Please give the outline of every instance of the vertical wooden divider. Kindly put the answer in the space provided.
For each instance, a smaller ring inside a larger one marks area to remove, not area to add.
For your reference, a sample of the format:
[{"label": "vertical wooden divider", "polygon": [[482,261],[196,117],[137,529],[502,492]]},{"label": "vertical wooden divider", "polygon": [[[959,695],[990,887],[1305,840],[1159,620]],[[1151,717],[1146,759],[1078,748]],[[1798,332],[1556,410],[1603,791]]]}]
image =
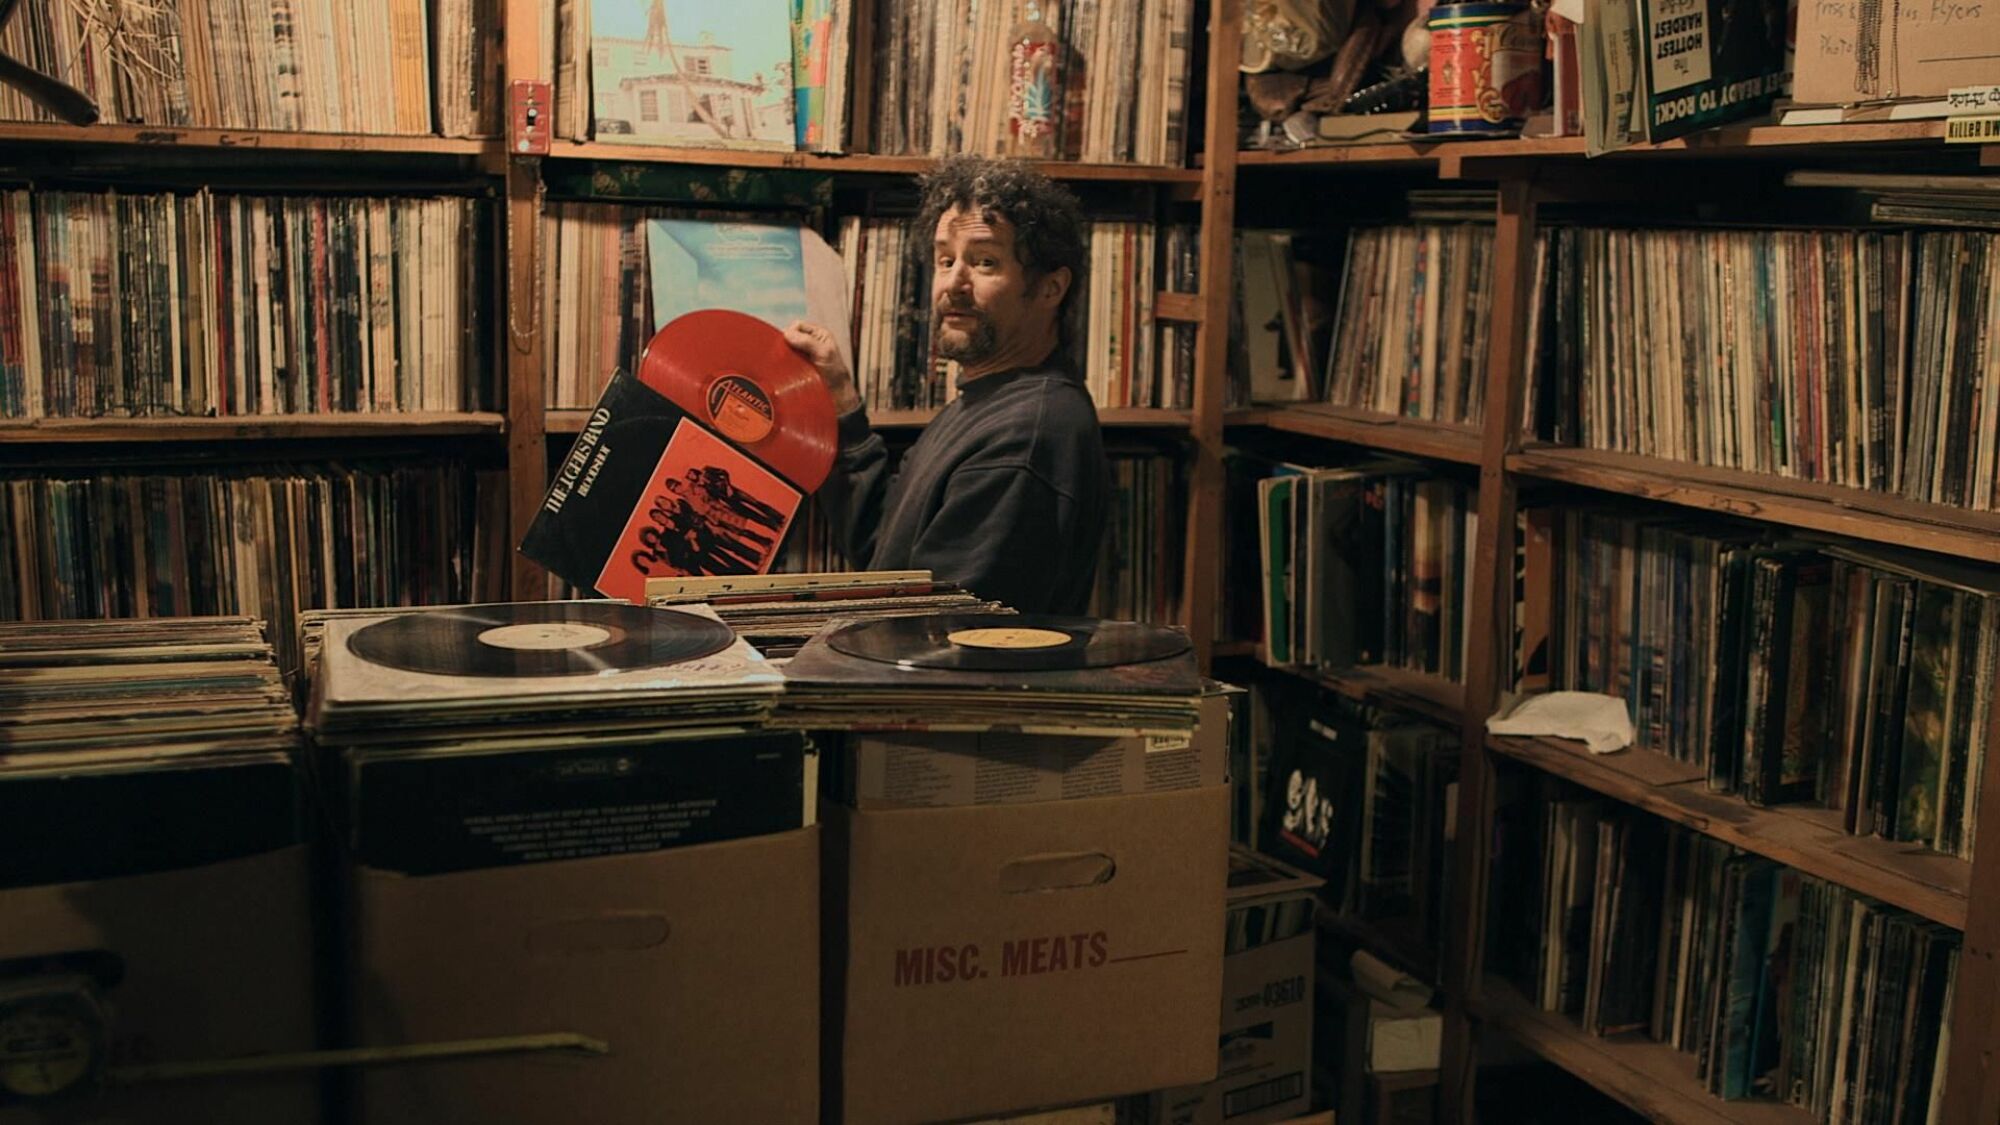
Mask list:
[{"label": "vertical wooden divider", "polygon": [[1532,175],[1501,181],[1494,253],[1494,293],[1484,401],[1473,587],[1466,627],[1470,631],[1455,828],[1453,901],[1445,941],[1446,1024],[1442,1059],[1440,1120],[1451,1122],[1473,1122],[1476,1055],[1471,1012],[1481,986],[1492,822],[1492,760],[1486,749],[1485,721],[1499,698],[1511,666],[1515,487],[1505,468],[1506,455],[1519,449],[1526,372],[1523,352],[1531,305],[1536,225],[1536,195]]},{"label": "vertical wooden divider", "polygon": [[1242,0],[1211,0],[1208,50],[1204,176],[1201,183],[1200,294],[1202,317],[1197,332],[1197,356],[1190,435],[1193,458],[1189,480],[1189,507],[1184,564],[1183,620],[1204,670],[1210,666],[1225,573],[1223,569],[1223,415],[1226,403],[1229,315],[1232,287],[1237,148],[1237,92],[1241,37]]},{"label": "vertical wooden divider", "polygon": [[[2000,768],[1988,761],[1983,768],[1976,800],[1978,810],[1974,840],[1985,839],[1974,858],[1963,941],[1951,1005],[1950,1042],[1941,1119],[1947,1122],[2000,1122],[2000,989],[2000,884]],[[2000,705],[1990,713],[1985,743],[1989,750],[2000,746]]]},{"label": "vertical wooden divider", "polygon": [[[543,371],[542,296],[550,263],[543,261],[541,244],[541,158],[520,156],[504,154],[506,173],[503,344],[507,433],[509,597],[515,600],[543,598],[544,570],[516,550],[539,506],[547,486],[546,408]],[[506,0],[504,81],[539,80],[553,83],[553,76],[541,74],[540,3],[553,0]],[[507,88],[502,88],[502,142],[511,133],[511,111]],[[544,111],[553,119],[553,104]]]}]

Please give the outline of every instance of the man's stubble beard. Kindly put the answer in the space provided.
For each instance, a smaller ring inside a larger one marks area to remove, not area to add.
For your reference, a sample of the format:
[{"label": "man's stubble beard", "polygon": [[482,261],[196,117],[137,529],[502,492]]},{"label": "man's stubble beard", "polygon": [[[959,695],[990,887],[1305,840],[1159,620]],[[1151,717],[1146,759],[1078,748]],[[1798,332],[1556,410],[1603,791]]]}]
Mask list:
[{"label": "man's stubble beard", "polygon": [[[982,314],[972,309],[951,308],[934,311],[932,331],[933,352],[941,358],[962,363],[980,361],[993,355],[997,349],[997,334],[991,321]],[[973,316],[977,321],[977,327],[963,337],[961,342],[950,342],[946,335],[945,317],[948,312]]]}]

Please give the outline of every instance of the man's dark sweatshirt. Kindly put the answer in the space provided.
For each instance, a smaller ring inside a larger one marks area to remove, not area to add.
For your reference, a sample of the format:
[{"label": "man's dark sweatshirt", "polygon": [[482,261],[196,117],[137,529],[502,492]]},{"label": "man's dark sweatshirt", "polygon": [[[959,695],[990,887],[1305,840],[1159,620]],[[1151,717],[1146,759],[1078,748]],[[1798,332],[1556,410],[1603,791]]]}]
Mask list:
[{"label": "man's dark sweatshirt", "polygon": [[1094,405],[1082,381],[1059,364],[998,372],[972,380],[928,425],[892,477],[886,447],[860,410],[841,416],[839,462],[818,495],[852,562],[873,569],[929,569],[937,577],[1024,612],[1082,614],[1089,604],[1105,522],[1111,476]]}]

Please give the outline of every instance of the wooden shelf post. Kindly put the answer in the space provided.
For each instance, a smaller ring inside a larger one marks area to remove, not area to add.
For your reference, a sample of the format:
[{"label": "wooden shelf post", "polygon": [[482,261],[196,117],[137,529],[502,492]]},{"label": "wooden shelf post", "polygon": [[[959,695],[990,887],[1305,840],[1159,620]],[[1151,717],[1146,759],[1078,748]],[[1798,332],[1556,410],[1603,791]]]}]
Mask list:
[{"label": "wooden shelf post", "polygon": [[1204,171],[1201,188],[1200,283],[1201,318],[1197,333],[1186,544],[1182,617],[1204,670],[1210,666],[1224,576],[1223,510],[1225,479],[1222,451],[1228,368],[1228,330],[1232,288],[1237,132],[1238,64],[1241,48],[1242,0],[1212,0],[1210,12]]},{"label": "wooden shelf post", "polygon": [[[543,261],[541,241],[541,158],[509,155],[506,159],[505,245],[507,272],[502,314],[508,453],[508,594],[513,601],[542,598],[546,572],[515,549],[536,514],[547,486],[547,465],[542,293],[550,263]],[[540,13],[538,0],[506,0],[504,81],[553,79],[541,73]],[[502,137],[511,131],[511,113],[503,108]],[[499,91],[506,107],[507,90]]]},{"label": "wooden shelf post", "polygon": [[1536,197],[1531,179],[1503,181],[1499,193],[1494,252],[1494,289],[1481,446],[1477,534],[1471,598],[1465,626],[1469,633],[1454,849],[1455,868],[1453,914],[1458,923],[1448,927],[1445,954],[1446,1016],[1440,1095],[1442,1121],[1472,1122],[1476,1058],[1472,1020],[1483,976],[1483,957],[1492,818],[1492,760],[1487,751],[1485,722],[1506,686],[1512,662],[1513,556],[1516,489],[1505,459],[1518,447],[1525,378],[1523,350],[1532,302],[1531,280],[1536,236]]}]

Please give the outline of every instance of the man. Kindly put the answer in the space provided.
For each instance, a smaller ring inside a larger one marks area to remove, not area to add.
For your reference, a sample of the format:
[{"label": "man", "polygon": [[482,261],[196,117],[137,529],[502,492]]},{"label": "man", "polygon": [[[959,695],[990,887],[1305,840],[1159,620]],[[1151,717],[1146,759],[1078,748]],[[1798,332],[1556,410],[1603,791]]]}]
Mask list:
[{"label": "man", "polygon": [[892,476],[886,446],[871,430],[853,378],[827,329],[799,322],[786,331],[787,341],[818,368],[840,411],[838,464],[819,494],[852,563],[872,569],[926,569],[979,595],[1025,612],[1082,614],[1089,604],[1104,527],[1111,477],[1093,402],[1065,355],[1086,258],[1080,211],[1074,196],[1022,163],[962,157],[945,161],[924,180],[920,229],[934,233],[931,350],[960,364],[959,393],[926,428]]}]

